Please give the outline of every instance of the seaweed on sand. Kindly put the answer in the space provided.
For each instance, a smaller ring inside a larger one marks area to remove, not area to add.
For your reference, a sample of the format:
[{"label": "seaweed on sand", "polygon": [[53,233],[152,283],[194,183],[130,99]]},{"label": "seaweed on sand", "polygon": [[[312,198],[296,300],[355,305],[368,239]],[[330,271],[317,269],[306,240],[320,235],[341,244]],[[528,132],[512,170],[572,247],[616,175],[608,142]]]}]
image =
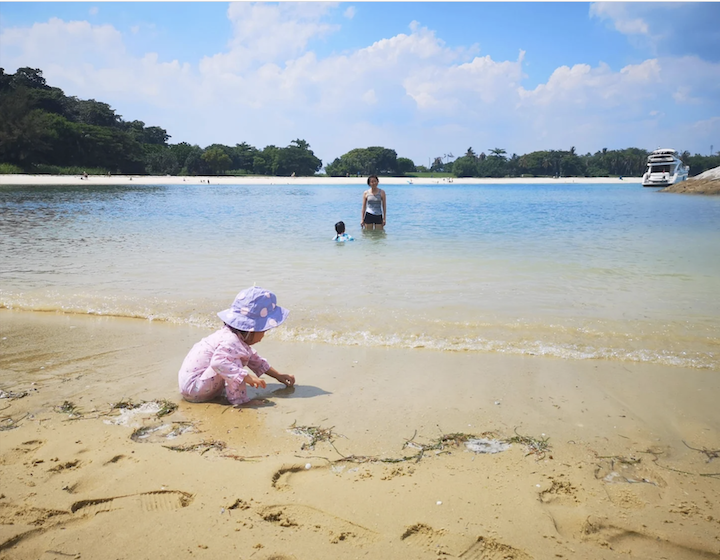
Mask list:
[{"label": "seaweed on sand", "polygon": [[546,453],[550,450],[549,437],[542,437],[538,438],[530,436],[519,435],[516,427],[515,432],[516,436],[503,440],[506,443],[516,443],[525,446],[527,451],[526,456],[532,454],[536,455],[538,459],[545,459]]},{"label": "seaweed on sand", "polygon": [[159,418],[171,414],[178,408],[177,404],[166,399],[149,401],[141,401],[140,403],[136,403],[129,399],[124,399],[111,405],[111,410],[119,409],[122,410],[133,410],[139,408],[145,404],[149,403],[156,404],[159,408],[155,415]]},{"label": "seaweed on sand", "polygon": [[[435,455],[443,453],[449,453],[451,448],[456,448],[468,441],[477,437],[471,434],[459,433],[442,434],[437,438],[429,443],[425,444],[419,443],[415,441],[417,434],[417,430],[413,436],[404,443],[402,449],[410,448],[418,450],[415,454],[392,458],[383,458],[368,456],[359,456],[355,455],[347,456],[343,456],[334,462],[342,462],[365,463],[373,462],[388,463],[396,463],[410,461],[419,462],[428,452],[433,451]],[[490,433],[486,433],[482,435],[493,435]]]},{"label": "seaweed on sand", "polygon": [[9,416],[4,417],[0,418],[0,431],[6,431],[14,429],[19,427],[21,421],[29,415],[27,412],[23,417],[16,420]]},{"label": "seaweed on sand", "polygon": [[140,406],[135,404],[131,399],[124,399],[118,402],[111,405],[111,410],[119,409],[124,410],[131,410]]},{"label": "seaweed on sand", "polygon": [[22,398],[28,395],[28,391],[19,391],[17,392],[0,390],[0,399],[9,399],[13,400]]},{"label": "seaweed on sand", "polygon": [[700,452],[706,455],[708,464],[714,459],[720,457],[720,449],[714,450],[710,450],[704,447],[700,449],[692,447],[683,440],[684,445],[690,449],[696,451]]},{"label": "seaweed on sand", "polygon": [[304,443],[301,447],[302,450],[314,450],[316,444],[320,442],[328,442],[334,447],[334,441],[337,436],[338,435],[333,433],[333,428],[322,428],[318,426],[296,426],[295,422],[290,426],[289,431],[294,434],[303,436],[311,440],[307,443]]},{"label": "seaweed on sand", "polygon": [[198,452],[202,455],[212,449],[219,451],[225,450],[227,443],[211,439],[209,440],[204,440],[195,444],[172,446],[162,446],[173,451],[180,452],[190,452],[188,451]]},{"label": "seaweed on sand", "polygon": [[67,413],[71,419],[74,418],[78,418],[82,416],[82,414],[77,406],[73,402],[65,400],[61,405],[54,407],[54,410],[59,413]]}]

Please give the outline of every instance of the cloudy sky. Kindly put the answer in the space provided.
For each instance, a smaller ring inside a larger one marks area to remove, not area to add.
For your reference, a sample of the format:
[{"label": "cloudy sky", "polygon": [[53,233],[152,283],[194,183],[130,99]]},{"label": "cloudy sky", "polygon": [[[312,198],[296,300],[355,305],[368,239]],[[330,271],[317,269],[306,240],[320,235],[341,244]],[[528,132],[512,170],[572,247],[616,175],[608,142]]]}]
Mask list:
[{"label": "cloudy sky", "polygon": [[720,149],[720,3],[366,2],[237,3],[205,2],[1,2],[0,7],[0,65],[9,74],[24,66],[41,69],[49,85],[61,88],[67,95],[107,102],[125,121],[139,120],[166,129],[173,143],[184,141],[204,147],[212,143],[286,146],[297,137],[306,140],[325,164],[356,147],[383,146],[426,166],[430,158],[452,154],[459,158],[470,146],[478,153],[498,146],[510,154],[575,146],[578,154],[607,149],[668,147],[703,154]]}]

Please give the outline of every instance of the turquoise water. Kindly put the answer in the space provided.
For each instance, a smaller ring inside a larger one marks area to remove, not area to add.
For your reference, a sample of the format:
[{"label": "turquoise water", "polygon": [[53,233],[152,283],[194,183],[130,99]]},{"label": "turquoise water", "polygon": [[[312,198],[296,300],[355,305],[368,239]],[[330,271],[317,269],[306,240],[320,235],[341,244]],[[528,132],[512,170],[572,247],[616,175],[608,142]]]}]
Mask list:
[{"label": "turquoise water", "polygon": [[[254,283],[277,292],[280,304],[291,309],[290,320],[271,335],[282,339],[371,346],[422,347],[443,350],[547,355],[552,357],[651,362],[720,370],[720,198],[665,194],[633,184],[461,185],[383,185],[388,195],[388,226],[384,233],[359,230],[362,186],[309,185],[193,186],[188,185],[136,186],[0,187],[0,307],[138,317],[211,327],[216,325],[215,312],[227,307],[240,289]],[[332,242],[334,222],[343,219],[355,241],[342,245]]]}]

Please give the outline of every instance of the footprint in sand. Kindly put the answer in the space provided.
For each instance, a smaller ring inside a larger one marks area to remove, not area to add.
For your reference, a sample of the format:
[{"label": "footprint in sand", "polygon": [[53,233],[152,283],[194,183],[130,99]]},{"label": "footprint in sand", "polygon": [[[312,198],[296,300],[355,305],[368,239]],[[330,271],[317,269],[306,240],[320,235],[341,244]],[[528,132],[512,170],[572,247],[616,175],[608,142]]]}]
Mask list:
[{"label": "footprint in sand", "polygon": [[711,550],[699,547],[688,546],[680,543],[672,542],[661,537],[630,529],[617,526],[603,519],[589,517],[582,529],[583,539],[605,548],[610,547],[616,552],[634,557],[651,558],[671,558],[675,560],[704,560],[714,558],[720,558],[717,549]]},{"label": "footprint in sand", "polygon": [[306,465],[284,465],[273,474],[271,483],[272,487],[281,490],[289,489],[289,479],[292,474],[302,472],[308,470]]},{"label": "footprint in sand", "polygon": [[27,460],[27,455],[39,449],[44,445],[44,441],[40,440],[29,440],[3,454],[0,458],[0,464],[9,465],[15,464]]},{"label": "footprint in sand", "polygon": [[561,502],[564,503],[568,503],[572,505],[577,504],[580,502],[577,497],[578,490],[573,484],[568,481],[564,481],[551,478],[551,486],[538,493],[539,499],[544,504]]},{"label": "footprint in sand", "polygon": [[133,495],[77,501],[71,507],[71,512],[75,513],[82,510],[84,514],[93,515],[97,513],[129,508],[137,509],[145,512],[152,511],[169,511],[189,506],[193,499],[193,495],[187,492],[172,490],[160,490]]},{"label": "footprint in sand", "polygon": [[310,530],[314,532],[325,532],[331,544],[351,541],[355,544],[362,544],[374,541],[377,535],[374,531],[348,520],[309,506],[289,504],[287,505],[273,505],[260,508],[256,513],[266,522],[272,523],[284,528],[295,528],[299,530]]},{"label": "footprint in sand", "polygon": [[193,501],[193,495],[187,492],[172,490],[161,490],[131,495],[78,501],[72,504],[70,511],[20,507],[9,504],[0,504],[0,525],[12,525],[12,531],[3,533],[0,543],[0,551],[6,550],[35,536],[74,522],[93,517],[98,513],[124,509],[135,509],[141,512],[170,511],[186,507]]},{"label": "footprint in sand", "polygon": [[488,538],[483,537],[479,537],[476,543],[460,555],[460,558],[464,560],[532,560],[531,556],[523,551]]},{"label": "footprint in sand", "polygon": [[472,537],[450,533],[442,529],[436,530],[425,524],[419,523],[407,528],[400,539],[409,544],[427,549],[440,555],[471,560],[532,560],[531,556],[520,550],[485,537]]}]

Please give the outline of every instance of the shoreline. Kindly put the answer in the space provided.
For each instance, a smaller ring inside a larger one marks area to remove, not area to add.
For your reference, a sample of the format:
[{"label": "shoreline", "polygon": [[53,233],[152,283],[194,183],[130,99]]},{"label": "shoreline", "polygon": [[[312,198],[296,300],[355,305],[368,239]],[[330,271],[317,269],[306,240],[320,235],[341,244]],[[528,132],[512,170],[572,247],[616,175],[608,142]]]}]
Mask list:
[{"label": "shoreline", "polygon": [[[92,175],[85,179],[75,175],[41,175],[7,174],[0,176],[0,185],[32,186],[61,185],[120,185],[136,183],[148,185],[186,184],[191,185],[315,185],[319,184],[342,185],[366,185],[366,177],[284,177],[250,176],[238,177],[232,176],[200,176],[192,177],[170,176],[122,175],[105,176]],[[630,184],[639,183],[642,179],[634,177],[612,178],[564,177],[555,179],[551,178],[419,178],[381,177],[381,184],[392,185],[403,185],[410,184],[421,185],[444,184],[471,185],[496,184]]]},{"label": "shoreline", "polygon": [[[0,501],[0,559],[78,555],[83,557],[144,558],[152,557],[197,558],[237,557],[332,560],[358,557],[429,560],[437,557],[617,560],[629,557],[695,560],[720,554],[720,469],[705,451],[717,450],[719,376],[713,372],[654,365],[415,350],[331,346],[279,341],[271,335],[258,349],[277,369],[297,375],[297,386],[290,391],[273,382],[253,393],[268,400],[266,406],[237,409],[221,403],[192,404],[180,400],[176,379],[178,366],[191,346],[207,333],[203,329],[140,320],[0,310],[0,383],[3,423],[0,475],[6,480]],[[448,440],[438,447],[440,436],[453,434],[514,441],[509,449],[495,454],[475,453]],[[117,403],[166,401],[179,407],[167,416],[111,407]],[[293,426],[329,429],[334,436],[309,447],[310,440],[292,431]],[[527,444],[550,444],[542,453]]]}]

